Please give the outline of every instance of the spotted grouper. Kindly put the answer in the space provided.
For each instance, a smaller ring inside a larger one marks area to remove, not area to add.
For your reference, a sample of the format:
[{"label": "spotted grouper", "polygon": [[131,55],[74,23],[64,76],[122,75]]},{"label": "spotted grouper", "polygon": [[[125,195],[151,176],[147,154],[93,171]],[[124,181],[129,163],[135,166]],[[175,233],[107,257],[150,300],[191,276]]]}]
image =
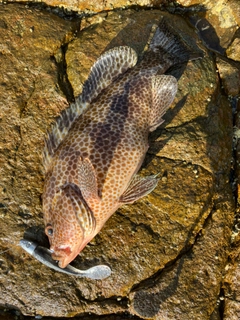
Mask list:
[{"label": "spotted grouper", "polygon": [[59,267],[64,268],[76,257],[101,229],[110,216],[123,204],[129,204],[148,194],[156,187],[158,180],[156,176],[140,177],[137,173],[143,161],[148,148],[148,135],[160,125],[163,121],[162,117],[172,102],[177,91],[177,81],[172,75],[163,75],[168,68],[174,65],[188,60],[190,51],[178,35],[162,20],[153,37],[148,49],[139,63],[136,52],[132,48],[125,46],[116,47],[102,54],[91,69],[89,76],[83,87],[82,93],[70,107],[64,111],[47,137],[44,152],[44,163],[46,174],[43,196],[43,206],[45,231],[49,239],[52,258],[59,261]]}]

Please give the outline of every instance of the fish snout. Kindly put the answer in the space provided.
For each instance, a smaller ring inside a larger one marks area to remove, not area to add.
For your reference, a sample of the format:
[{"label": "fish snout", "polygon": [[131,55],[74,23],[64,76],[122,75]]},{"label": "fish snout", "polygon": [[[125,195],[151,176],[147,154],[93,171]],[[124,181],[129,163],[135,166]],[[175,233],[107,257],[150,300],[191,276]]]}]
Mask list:
[{"label": "fish snout", "polygon": [[59,261],[58,265],[60,266],[58,267],[64,268],[69,264],[68,259],[69,261],[69,256],[71,255],[72,251],[70,247],[71,246],[65,245],[62,245],[58,246],[52,246],[51,245],[50,250],[52,253],[51,255],[53,260],[55,260]]}]

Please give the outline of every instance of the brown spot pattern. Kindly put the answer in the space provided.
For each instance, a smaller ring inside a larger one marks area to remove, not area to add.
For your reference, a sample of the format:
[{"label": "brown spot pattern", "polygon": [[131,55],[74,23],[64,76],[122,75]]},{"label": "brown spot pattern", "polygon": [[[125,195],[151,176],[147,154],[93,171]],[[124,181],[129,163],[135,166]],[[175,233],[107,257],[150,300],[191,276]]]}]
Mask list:
[{"label": "brown spot pattern", "polygon": [[[162,41],[165,35],[157,32],[149,51],[143,60],[133,68],[137,60],[136,54],[131,48],[125,47],[115,48],[102,55],[92,69],[89,78],[85,84],[82,96],[77,99],[78,103],[83,105],[83,112],[77,117],[73,116],[79,111],[69,113],[73,117],[69,120],[66,113],[50,135],[46,151],[48,162],[43,198],[44,221],[46,226],[52,226],[53,234],[48,236],[55,258],[59,259],[61,267],[71,262],[90,240],[99,232],[106,221],[121,204],[119,200],[128,187],[132,178],[141,165],[148,147],[148,134],[161,123],[163,115],[175,96],[177,85],[176,79],[171,76],[158,76],[172,64],[168,55],[165,64],[161,57],[161,41],[163,46],[168,46],[168,42]],[[179,53],[178,48],[172,41],[168,50]],[[80,165],[80,161],[86,161]],[[142,187],[139,183],[139,191]]]}]

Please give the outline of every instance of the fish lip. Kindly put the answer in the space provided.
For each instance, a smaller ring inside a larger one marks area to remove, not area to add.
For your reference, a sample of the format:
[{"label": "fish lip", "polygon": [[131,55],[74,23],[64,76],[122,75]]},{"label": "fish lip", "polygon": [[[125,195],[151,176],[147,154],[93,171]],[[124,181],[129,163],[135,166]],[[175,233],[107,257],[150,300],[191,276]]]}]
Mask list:
[{"label": "fish lip", "polygon": [[71,254],[70,256],[68,255],[63,256],[65,255],[60,256],[62,255],[54,255],[53,253],[52,258],[53,259],[58,261],[58,266],[63,269],[67,267],[68,264],[69,266],[69,263],[75,259],[76,255],[72,256]]},{"label": "fish lip", "polygon": [[67,262],[66,261],[68,257],[65,257],[65,258],[61,256],[52,256],[52,259],[56,261],[58,261],[58,267],[60,267],[62,269],[66,268],[69,263]]},{"label": "fish lip", "polygon": [[79,254],[89,241],[89,240],[82,242],[78,247],[72,248],[71,246],[63,244],[58,245],[57,247],[53,246],[49,249],[52,250],[53,250],[53,252],[51,256],[53,260],[58,261],[58,266],[63,269],[67,267],[77,256]]},{"label": "fish lip", "polygon": [[63,256],[55,254],[52,254],[51,256],[53,260],[58,261],[58,266],[63,269],[66,268],[69,263],[69,257],[67,256]]},{"label": "fish lip", "polygon": [[70,255],[72,252],[72,250],[70,246],[68,245],[60,245],[56,246],[51,246],[49,250],[52,254],[53,255],[54,255],[58,257],[63,257],[67,255]]},{"label": "fish lip", "polygon": [[52,259],[56,261],[60,261],[60,260],[64,259],[64,256],[57,254],[54,252],[51,254]]},{"label": "fish lip", "polygon": [[65,261],[66,259],[66,258],[62,260],[59,260],[58,265],[59,267],[63,269],[66,268],[69,263]]},{"label": "fish lip", "polygon": [[71,256],[72,252],[70,247],[68,246],[67,246],[64,248],[60,246],[56,247],[58,248],[50,248],[51,252],[51,256],[53,260],[58,261],[58,266],[61,268],[65,268],[69,263],[65,261],[67,261],[69,260],[69,256]]},{"label": "fish lip", "polygon": [[[72,249],[69,254],[66,251],[62,250],[58,250],[56,254],[55,252],[52,256],[52,257],[54,260],[58,260],[58,266],[61,268],[66,268],[76,257],[79,253],[79,250],[80,249],[72,251]],[[62,256],[61,254],[62,252]]]}]

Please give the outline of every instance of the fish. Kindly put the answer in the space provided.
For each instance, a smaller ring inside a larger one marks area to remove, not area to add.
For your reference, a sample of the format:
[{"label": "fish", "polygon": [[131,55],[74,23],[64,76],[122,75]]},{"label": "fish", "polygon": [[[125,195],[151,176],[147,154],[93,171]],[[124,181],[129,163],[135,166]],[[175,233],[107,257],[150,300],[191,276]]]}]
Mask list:
[{"label": "fish", "polygon": [[59,272],[66,273],[64,274],[80,277],[85,277],[96,280],[101,280],[106,278],[110,276],[111,274],[111,268],[106,265],[98,265],[85,270],[80,270],[70,265],[63,269],[59,267],[57,262],[51,258],[51,250],[48,249],[44,247],[38,245],[36,242],[24,239],[21,239],[19,243],[22,248],[31,255],[39,261],[48,267],[49,267]]},{"label": "fish", "polygon": [[177,80],[174,76],[164,74],[171,66],[188,61],[191,55],[191,51],[177,33],[162,19],[153,36],[148,48],[140,61],[135,50],[127,46],[115,47],[103,53],[91,68],[88,78],[84,84],[82,92],[76,99],[60,116],[46,138],[43,155],[45,172],[46,172],[42,198],[45,232],[48,237],[53,260],[58,261],[59,268],[65,268],[85,247],[99,232],[106,222],[119,207],[125,204],[131,204],[152,192],[157,185],[159,178],[155,175],[144,177],[137,174],[142,164],[149,146],[148,141],[148,135],[164,122],[163,116],[173,101],[177,91]]}]

